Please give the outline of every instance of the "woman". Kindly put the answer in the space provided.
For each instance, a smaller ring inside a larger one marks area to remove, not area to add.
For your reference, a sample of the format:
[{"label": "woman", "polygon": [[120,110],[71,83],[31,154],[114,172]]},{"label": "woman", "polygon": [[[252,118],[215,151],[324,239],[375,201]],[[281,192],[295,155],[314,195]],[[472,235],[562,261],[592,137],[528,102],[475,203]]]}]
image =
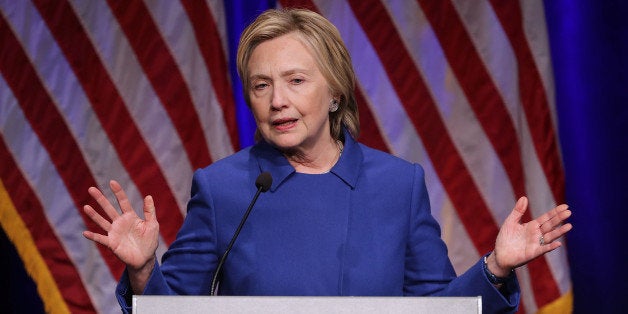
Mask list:
[{"label": "woman", "polygon": [[520,220],[527,207],[527,198],[520,199],[500,230],[493,250],[460,277],[456,277],[437,223],[431,215],[423,170],[420,166],[369,148],[355,141],[359,131],[358,115],[354,95],[354,74],[349,55],[335,27],[320,15],[306,10],[271,10],[262,14],[242,34],[238,52],[238,68],[247,101],[256,119],[258,143],[195,173],[186,219],[177,237],[158,265],[155,256],[158,240],[158,227],[152,197],[144,199],[144,221],[134,213],[122,188],[114,180],[110,184],[122,210],[120,215],[98,189],[91,187],[89,191],[110,218],[111,224],[88,205],[83,209],[108,235],[85,231],[84,236],[111,249],[128,266],[116,291],[123,310],[128,311],[132,294],[209,294],[212,278],[220,256],[225,250],[255,189],[253,183],[260,172],[269,172],[273,179],[269,192],[260,197],[224,267],[219,293],[233,295],[354,295],[397,296],[403,295],[482,296],[484,312],[516,311],[519,300],[519,288],[513,269],[560,246],[556,240],[571,229],[571,224],[562,224],[571,214],[566,205],[560,205],[533,221],[521,225]]}]

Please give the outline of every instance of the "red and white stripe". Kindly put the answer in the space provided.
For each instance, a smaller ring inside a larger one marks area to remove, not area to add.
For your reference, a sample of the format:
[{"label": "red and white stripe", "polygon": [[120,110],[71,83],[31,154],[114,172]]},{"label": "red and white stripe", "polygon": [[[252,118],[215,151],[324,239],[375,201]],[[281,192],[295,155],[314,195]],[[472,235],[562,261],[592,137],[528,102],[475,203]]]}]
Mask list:
[{"label": "red and white stripe", "polygon": [[[94,185],[106,190],[110,179],[120,180],[139,212],[143,195],[154,195],[161,227],[160,256],[173,240],[184,216],[193,171],[234,152],[239,146],[231,79],[228,69],[227,29],[223,1],[54,1],[0,1],[0,178],[55,282],[68,309],[73,312],[119,312],[112,290],[124,267],[110,252],[82,238],[81,230],[98,228],[82,213],[81,205],[91,203],[86,188]],[[424,165],[434,215],[440,222],[455,268],[460,274],[491,249],[499,227],[520,195],[529,195],[531,209],[525,220],[535,216],[563,201],[564,178],[558,144],[551,65],[542,1],[423,1],[407,0],[375,1],[280,0],[278,6],[312,8],[330,19],[338,28],[352,56],[358,81],[356,93],[362,125],[361,142]],[[560,249],[518,270],[522,288],[522,308],[531,314],[569,293],[571,286],[565,249]],[[36,282],[37,270],[29,269]],[[3,227],[14,222],[2,220]],[[12,238],[16,246],[25,245]]]}]

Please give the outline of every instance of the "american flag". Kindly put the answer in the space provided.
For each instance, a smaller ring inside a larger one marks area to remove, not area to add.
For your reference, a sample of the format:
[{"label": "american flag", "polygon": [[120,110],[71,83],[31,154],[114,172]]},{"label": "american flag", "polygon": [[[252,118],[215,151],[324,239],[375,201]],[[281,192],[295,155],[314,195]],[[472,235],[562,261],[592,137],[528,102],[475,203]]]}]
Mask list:
[{"label": "american flag", "polygon": [[[121,181],[137,211],[141,213],[142,196],[150,194],[155,198],[161,235],[158,256],[168,248],[183,220],[193,172],[246,146],[237,109],[245,106],[232,87],[238,80],[228,68],[234,57],[230,50],[227,5],[219,0],[169,1],[0,0],[0,224],[22,259],[47,312],[106,313],[120,312],[113,292],[124,267],[110,251],[83,238],[81,231],[99,229],[82,211],[83,204],[93,204],[86,189],[93,185],[107,191],[110,178]],[[500,1],[496,0],[397,0],[299,1],[281,0],[277,7],[305,7],[319,12],[337,26],[351,54],[358,82],[356,91],[362,128],[359,141],[424,166],[433,214],[439,220],[451,259],[459,275],[492,249],[498,229],[519,196],[527,195],[531,201],[526,221],[564,201],[564,176],[558,142],[552,71],[543,5],[541,0]],[[562,248],[517,269],[522,291],[521,312],[571,311],[572,295],[566,249]]]}]

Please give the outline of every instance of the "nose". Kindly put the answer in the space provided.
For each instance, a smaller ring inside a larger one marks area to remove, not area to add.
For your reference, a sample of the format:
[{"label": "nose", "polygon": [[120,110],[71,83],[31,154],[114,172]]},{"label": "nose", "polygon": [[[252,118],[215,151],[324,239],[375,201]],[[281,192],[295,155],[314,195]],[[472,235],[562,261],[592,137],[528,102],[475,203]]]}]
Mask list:
[{"label": "nose", "polygon": [[279,84],[275,84],[277,85],[273,86],[270,105],[273,110],[280,110],[288,106],[288,99],[286,94],[285,87],[283,87]]}]

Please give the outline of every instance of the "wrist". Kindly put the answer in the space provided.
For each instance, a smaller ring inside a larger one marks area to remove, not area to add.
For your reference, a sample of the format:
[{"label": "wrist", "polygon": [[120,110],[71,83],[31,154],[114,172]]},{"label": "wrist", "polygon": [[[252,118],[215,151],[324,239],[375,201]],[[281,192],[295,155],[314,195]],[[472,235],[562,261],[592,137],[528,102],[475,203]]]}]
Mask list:
[{"label": "wrist", "polygon": [[152,257],[147,263],[140,267],[133,267],[127,264],[127,272],[130,282],[134,294],[142,294],[143,291],[154,269],[155,265],[156,257]]},{"label": "wrist", "polygon": [[505,283],[513,277],[514,273],[514,269],[504,269],[500,267],[495,259],[494,252],[484,256],[483,261],[483,269],[488,279],[492,284],[496,285],[500,285]]},{"label": "wrist", "polygon": [[497,251],[494,250],[486,256],[485,255],[486,260],[486,264],[489,271],[493,274],[498,277],[506,277],[510,275],[514,269],[514,267],[508,267],[499,262]]},{"label": "wrist", "polygon": [[147,260],[140,264],[132,264],[128,263],[126,264],[128,272],[136,273],[140,274],[141,273],[151,272],[154,265],[156,258],[155,254],[153,256],[147,259]]}]

